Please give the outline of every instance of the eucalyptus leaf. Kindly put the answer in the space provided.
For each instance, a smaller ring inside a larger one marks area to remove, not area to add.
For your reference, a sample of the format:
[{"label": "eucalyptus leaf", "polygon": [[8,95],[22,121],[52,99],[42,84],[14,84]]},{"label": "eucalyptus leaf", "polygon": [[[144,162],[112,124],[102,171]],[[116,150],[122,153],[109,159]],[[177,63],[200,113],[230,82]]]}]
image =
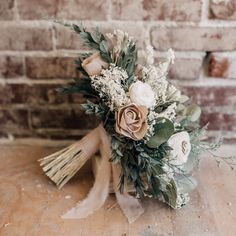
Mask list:
[{"label": "eucalyptus leaf", "polygon": [[119,142],[115,139],[113,137],[112,141],[111,145],[112,143],[112,148],[113,150],[117,150],[119,147]]},{"label": "eucalyptus leaf", "polygon": [[102,40],[99,45],[101,51],[105,53],[109,52],[108,51],[108,47],[106,41]]},{"label": "eucalyptus leaf", "polygon": [[180,103],[184,103],[188,101],[189,99],[189,97],[185,95],[181,95],[180,100],[179,99]]},{"label": "eucalyptus leaf", "polygon": [[164,118],[159,118],[154,128],[155,135],[151,137],[147,143],[147,146],[150,148],[157,148],[162,144],[168,140],[172,135],[174,132],[174,126],[172,122],[168,119]]},{"label": "eucalyptus leaf", "polygon": [[172,208],[176,208],[177,202],[177,189],[176,184],[174,180],[170,180],[172,181],[166,186],[166,191],[164,192],[162,192],[164,198],[166,203],[172,207]]},{"label": "eucalyptus leaf", "polygon": [[201,108],[197,105],[195,104],[193,104],[185,108],[184,112],[184,116],[185,115],[193,122],[197,121],[200,117],[201,113]]},{"label": "eucalyptus leaf", "polygon": [[177,105],[177,111],[180,112],[178,111],[183,111],[186,107],[182,104],[181,103]]}]

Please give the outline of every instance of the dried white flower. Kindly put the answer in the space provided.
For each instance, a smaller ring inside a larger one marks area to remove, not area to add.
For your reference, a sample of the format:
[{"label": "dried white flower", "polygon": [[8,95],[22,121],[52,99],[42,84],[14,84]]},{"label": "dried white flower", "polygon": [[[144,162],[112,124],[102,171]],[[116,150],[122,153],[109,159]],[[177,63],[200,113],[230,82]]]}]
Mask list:
[{"label": "dried white flower", "polygon": [[114,62],[116,62],[121,51],[121,50],[125,50],[125,46],[129,45],[129,43],[134,39],[128,35],[128,33],[121,31],[123,30],[118,29],[116,30],[113,31],[115,32],[106,34],[107,37],[110,42],[110,46],[111,56]]},{"label": "dried white flower", "polygon": [[165,76],[166,74],[162,71],[161,71],[159,67],[154,66],[150,65],[151,66],[143,67],[142,68],[142,76],[143,80],[151,86],[156,95],[156,103],[159,104],[160,104],[166,101],[166,92],[168,85],[168,81],[167,81]]},{"label": "dried white flower", "polygon": [[145,54],[144,54],[146,62],[148,65],[152,65],[154,62],[154,50],[152,46],[150,45],[149,44],[146,48]]},{"label": "dried white flower", "polygon": [[121,106],[125,105],[129,100],[123,87],[122,84],[123,81],[127,80],[128,76],[126,72],[121,68],[115,66],[111,64],[111,66],[107,69],[102,70],[101,75],[97,76],[92,76],[91,79],[91,83],[94,88],[99,92],[99,96],[102,98],[106,98],[107,102],[107,104],[110,108],[112,111],[116,109]]},{"label": "dried white flower", "polygon": [[173,49],[170,48],[167,52],[167,60],[168,60],[170,64],[174,64],[175,57],[175,53],[174,53]]},{"label": "dried white flower", "polygon": [[189,202],[190,198],[188,193],[181,193],[177,191],[177,196],[176,205],[175,209],[177,209],[181,208]]},{"label": "dried white flower", "polygon": [[174,85],[170,84],[168,87],[167,92],[167,101],[179,101],[181,97],[181,91],[177,89]]}]

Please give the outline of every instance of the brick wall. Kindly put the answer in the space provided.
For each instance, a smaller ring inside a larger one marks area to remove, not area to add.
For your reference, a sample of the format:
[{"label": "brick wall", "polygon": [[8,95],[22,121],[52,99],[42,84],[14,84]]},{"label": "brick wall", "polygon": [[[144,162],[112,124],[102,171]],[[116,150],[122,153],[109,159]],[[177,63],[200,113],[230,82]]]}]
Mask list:
[{"label": "brick wall", "polygon": [[73,61],[77,53],[85,49],[81,47],[78,37],[67,29],[53,25],[49,22],[43,20],[44,16],[49,16],[76,21],[83,21],[89,27],[98,25],[106,32],[118,27],[128,32],[133,36],[137,37],[140,51],[146,43],[151,43],[156,51],[156,56],[162,56],[167,48],[172,47],[176,52],[176,64],[172,66],[170,73],[170,79],[179,86],[199,104],[203,107],[204,114],[202,118],[202,123],[210,121],[210,134],[215,136],[220,130],[229,142],[236,139],[236,0],[135,0],[22,0],[0,0],[0,136],[5,138],[16,137],[35,137],[59,139],[70,138],[75,138],[85,133],[94,126],[93,117],[87,117],[81,111],[79,103],[83,102],[79,95],[60,96],[53,89],[59,86],[69,82],[70,78],[77,77]]}]

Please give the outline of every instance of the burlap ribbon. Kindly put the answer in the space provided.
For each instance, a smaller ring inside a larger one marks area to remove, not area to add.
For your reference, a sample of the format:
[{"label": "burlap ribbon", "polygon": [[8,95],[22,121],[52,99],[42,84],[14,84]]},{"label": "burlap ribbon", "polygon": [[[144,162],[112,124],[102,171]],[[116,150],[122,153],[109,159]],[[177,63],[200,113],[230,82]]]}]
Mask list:
[{"label": "burlap ribbon", "polygon": [[111,178],[113,178],[113,186],[116,197],[119,204],[124,214],[127,218],[129,223],[133,223],[144,211],[139,201],[128,193],[125,185],[124,190],[121,194],[118,188],[119,180],[121,172],[121,168],[119,164],[114,164],[109,161],[111,154],[111,142],[110,138],[101,124],[99,126],[91,132],[88,137],[85,137],[86,142],[83,142],[83,151],[87,153],[91,159],[94,150],[99,150],[102,158],[98,171],[96,175],[94,184],[87,197],[76,205],[76,206],[63,215],[62,218],[67,219],[77,219],[84,218],[88,216],[98,209],[103,206],[109,193],[109,186]]}]

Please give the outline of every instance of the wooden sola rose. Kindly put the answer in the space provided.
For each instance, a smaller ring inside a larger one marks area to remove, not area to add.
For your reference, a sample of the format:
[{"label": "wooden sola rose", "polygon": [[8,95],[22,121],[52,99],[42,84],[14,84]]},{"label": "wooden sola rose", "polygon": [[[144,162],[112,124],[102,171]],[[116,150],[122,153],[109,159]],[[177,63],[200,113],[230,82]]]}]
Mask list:
[{"label": "wooden sola rose", "polygon": [[[69,26],[80,36],[82,41],[93,51],[82,55],[76,61],[81,77],[69,85],[58,89],[63,93],[79,92],[89,100],[82,106],[87,114],[95,113],[101,121],[100,125],[79,141],[53,154],[38,160],[47,176],[61,188],[78,172],[83,165],[99,151],[101,157],[95,169],[95,182],[87,197],[75,207],[62,216],[67,219],[84,218],[91,214],[103,205],[109,193],[109,187],[111,183],[119,205],[130,223],[134,222],[144,211],[138,199],[145,197],[151,197],[163,201],[175,209],[184,206],[189,200],[189,194],[197,185],[191,174],[200,161],[200,154],[204,151],[210,152],[218,147],[220,142],[214,143],[208,143],[201,138],[205,137],[206,126],[201,127],[198,122],[202,110],[167,80],[168,68],[174,61],[174,52],[170,49],[166,54],[165,60],[154,62],[152,46],[148,46],[143,56],[145,60],[144,65],[138,64],[136,43],[128,34],[118,30],[105,35],[96,29],[91,33],[81,26],[73,24],[62,24]],[[234,157],[219,157],[211,153],[218,163],[221,159],[233,167],[235,163]]]}]

